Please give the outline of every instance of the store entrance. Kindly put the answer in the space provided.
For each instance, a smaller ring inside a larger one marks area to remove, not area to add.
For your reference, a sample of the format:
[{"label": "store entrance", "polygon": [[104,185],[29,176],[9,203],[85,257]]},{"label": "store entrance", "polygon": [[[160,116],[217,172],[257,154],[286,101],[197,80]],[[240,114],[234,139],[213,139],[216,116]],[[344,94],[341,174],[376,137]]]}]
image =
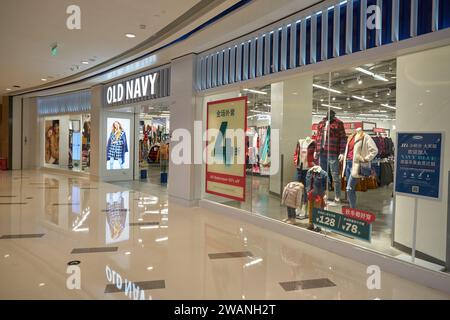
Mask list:
[{"label": "store entrance", "polygon": [[138,122],[138,140],[137,173],[140,181],[167,187],[169,163],[170,117],[169,104],[161,103],[156,104],[144,105],[140,106]]}]

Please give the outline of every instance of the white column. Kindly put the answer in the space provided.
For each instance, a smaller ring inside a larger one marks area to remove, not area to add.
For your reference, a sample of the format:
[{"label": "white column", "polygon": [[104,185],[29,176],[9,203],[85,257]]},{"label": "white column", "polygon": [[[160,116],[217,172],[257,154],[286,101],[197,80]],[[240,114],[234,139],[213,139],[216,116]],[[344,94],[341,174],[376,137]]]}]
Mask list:
[{"label": "white column", "polygon": [[[196,102],[194,86],[195,59],[195,55],[191,54],[172,61],[171,66],[171,84],[170,89],[171,93],[170,116],[170,129],[171,135],[175,129],[185,129],[191,134],[188,144],[191,149],[190,154],[190,164],[175,164],[171,154],[169,165],[168,193],[171,200],[188,206],[195,205],[198,199],[198,193],[194,190],[201,188],[201,182],[198,176],[198,171],[193,164],[194,156],[194,120],[201,120],[201,116],[196,111]],[[170,146],[171,152],[178,142],[171,142]]]},{"label": "white column", "polygon": [[23,150],[23,165],[22,169],[31,169],[39,167],[40,163],[38,155],[44,151],[40,149],[40,137],[42,134],[39,129],[39,121],[37,111],[37,98],[23,98],[23,124],[22,128],[23,132],[22,136]]},{"label": "white column", "polygon": [[[12,136],[13,134],[12,141],[12,170],[18,170],[22,169],[22,126],[22,97],[13,97],[13,115]],[[28,117],[28,113],[25,113],[24,116]]]},{"label": "white column", "polygon": [[91,93],[91,132],[90,167],[90,178],[93,180],[98,180],[102,175],[102,169],[101,165],[102,163],[101,159],[102,141],[101,137],[102,127],[102,86],[93,86]]},{"label": "white column", "polygon": [[[296,177],[296,170],[294,164],[294,154],[297,141],[311,135],[312,115],[312,75],[302,75],[302,76],[272,84],[271,89],[271,130],[279,130],[280,162],[282,157],[284,162],[280,163],[280,168],[277,174],[271,176],[269,189],[271,193],[280,194],[281,190],[288,182],[295,181]],[[271,142],[276,144],[276,141]],[[272,157],[277,155],[271,155]]]}]

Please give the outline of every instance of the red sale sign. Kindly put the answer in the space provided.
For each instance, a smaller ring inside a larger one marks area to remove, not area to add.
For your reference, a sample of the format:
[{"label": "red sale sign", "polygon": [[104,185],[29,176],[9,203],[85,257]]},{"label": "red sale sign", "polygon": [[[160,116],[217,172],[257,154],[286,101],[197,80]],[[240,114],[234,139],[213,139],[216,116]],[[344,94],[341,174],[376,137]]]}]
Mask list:
[{"label": "red sale sign", "polygon": [[358,220],[364,221],[370,224],[375,221],[376,217],[375,215],[369,212],[361,210],[351,208],[347,207],[342,207],[342,212],[344,216]]}]

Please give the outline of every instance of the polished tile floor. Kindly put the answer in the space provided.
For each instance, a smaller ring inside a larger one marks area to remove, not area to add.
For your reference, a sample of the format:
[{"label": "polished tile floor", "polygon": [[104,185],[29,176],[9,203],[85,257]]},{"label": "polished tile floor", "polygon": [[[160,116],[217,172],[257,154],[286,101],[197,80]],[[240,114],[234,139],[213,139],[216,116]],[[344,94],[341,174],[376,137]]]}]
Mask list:
[{"label": "polished tile floor", "polygon": [[274,299],[450,299],[449,295],[422,286],[387,273],[382,273],[380,290],[367,290],[367,266],[266,230],[199,208],[187,208],[168,202],[166,189],[146,183],[133,182],[115,183],[92,182],[88,179],[42,171],[0,172],[0,299]]}]

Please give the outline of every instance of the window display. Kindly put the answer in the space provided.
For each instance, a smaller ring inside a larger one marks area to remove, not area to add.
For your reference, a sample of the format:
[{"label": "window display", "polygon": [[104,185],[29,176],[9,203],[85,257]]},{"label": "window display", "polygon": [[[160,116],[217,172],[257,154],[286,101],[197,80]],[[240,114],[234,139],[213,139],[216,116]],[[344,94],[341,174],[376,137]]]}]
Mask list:
[{"label": "window display", "polygon": [[170,113],[168,105],[164,103],[157,103],[152,105],[141,106],[141,112],[139,118],[139,138],[138,161],[140,181],[145,180],[151,183],[160,184],[165,182],[167,178],[169,157],[170,127]]},{"label": "window display", "polygon": [[63,114],[59,115],[54,115],[43,118],[41,123],[42,141],[44,148],[41,152],[42,166],[50,168],[55,168],[75,171],[80,172],[85,172],[89,171],[90,163],[90,114]]},{"label": "window display", "polygon": [[45,163],[55,165],[59,165],[59,120],[46,120],[45,123]]},{"label": "window display", "polygon": [[[260,87],[233,92],[235,96],[248,97],[248,125],[246,147],[246,180],[245,201],[204,193],[205,199],[248,211],[358,245],[402,259],[408,256],[408,248],[393,241],[394,228],[399,228],[394,221],[395,202],[394,177],[396,164],[394,159],[397,127],[397,60],[387,60],[348,68],[323,74],[301,76],[297,79],[290,79]],[[281,160],[279,172],[266,175],[262,173],[265,163],[270,169],[273,156]],[[427,255],[421,255],[422,260],[436,268],[437,259]],[[271,153],[271,142],[279,145],[280,154]],[[207,101],[219,100],[214,96],[208,96]],[[396,237],[402,237],[403,230],[396,233]],[[277,138],[273,141],[273,132]]]},{"label": "window display", "polygon": [[83,170],[88,170],[90,166],[90,153],[91,147],[90,149],[91,141],[91,118],[90,114],[83,114],[82,119],[83,117],[82,138],[82,166]]},{"label": "window display", "polygon": [[130,165],[129,153],[128,148],[129,143],[130,123],[130,119],[111,118],[107,118],[107,145],[106,149],[107,165],[107,170],[114,170],[129,169]]}]

